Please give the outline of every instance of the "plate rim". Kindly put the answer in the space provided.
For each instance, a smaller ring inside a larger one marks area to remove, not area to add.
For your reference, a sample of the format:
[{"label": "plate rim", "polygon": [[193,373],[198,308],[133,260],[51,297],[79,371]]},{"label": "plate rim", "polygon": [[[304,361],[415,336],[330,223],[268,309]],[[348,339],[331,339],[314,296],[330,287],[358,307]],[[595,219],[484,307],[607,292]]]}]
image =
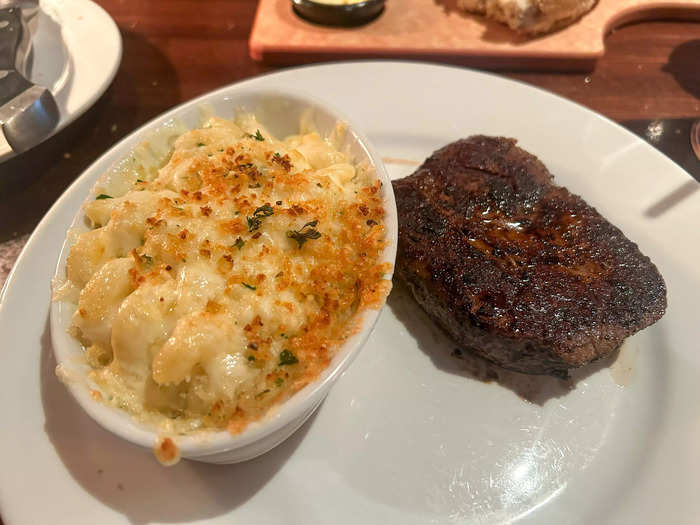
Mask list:
[{"label": "plate rim", "polygon": [[[123,39],[120,31],[115,21],[106,9],[93,0],[71,0],[79,4],[92,4],[90,8],[95,8],[98,13],[103,17],[101,22],[107,25],[112,33],[112,36],[116,45],[116,55],[111,67],[108,75],[103,78],[98,88],[88,97],[84,101],[81,105],[59,122],[53,134],[57,133],[73,122],[83,114],[100,98],[111,84],[115,77],[120,67],[123,55]],[[42,3],[48,1],[46,0],[41,0]],[[55,4],[55,0],[49,0]],[[72,57],[72,53],[73,49],[70,49]]]}]

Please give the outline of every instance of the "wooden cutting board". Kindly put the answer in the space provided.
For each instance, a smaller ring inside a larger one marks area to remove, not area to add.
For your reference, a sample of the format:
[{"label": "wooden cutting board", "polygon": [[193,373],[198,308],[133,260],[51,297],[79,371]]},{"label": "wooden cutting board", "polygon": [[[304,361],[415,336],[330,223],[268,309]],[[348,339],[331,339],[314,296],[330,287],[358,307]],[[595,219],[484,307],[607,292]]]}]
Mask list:
[{"label": "wooden cutting board", "polygon": [[506,26],[479,16],[462,13],[456,9],[456,0],[387,0],[385,10],[378,18],[364,26],[353,28],[335,28],[316,25],[297,17],[289,0],[260,0],[249,44],[252,59],[274,63],[297,63],[324,60],[371,57],[429,59],[489,68],[528,68],[582,70],[592,69],[597,59],[604,54],[604,36],[619,25],[639,20],[672,18],[700,20],[700,0],[600,0],[594,9],[573,25],[552,34],[534,38],[520,36]]}]

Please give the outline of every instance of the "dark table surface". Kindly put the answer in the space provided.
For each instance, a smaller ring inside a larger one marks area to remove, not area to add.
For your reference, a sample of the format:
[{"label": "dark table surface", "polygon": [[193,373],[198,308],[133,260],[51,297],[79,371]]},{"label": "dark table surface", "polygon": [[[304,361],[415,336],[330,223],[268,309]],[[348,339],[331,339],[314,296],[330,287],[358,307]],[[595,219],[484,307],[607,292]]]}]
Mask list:
[{"label": "dark table surface", "polygon": [[[54,137],[25,154],[0,165],[0,284],[4,281],[19,251],[42,216],[62,192],[82,171],[115,142],[148,120],[174,105],[223,85],[276,69],[249,59],[247,44],[257,0],[179,0],[136,2],[121,0],[97,0],[117,21],[123,38],[124,52],[122,63],[111,87],[87,113]],[[619,122],[646,137],[700,180],[700,163],[692,154],[688,140],[691,123],[700,117],[700,23],[677,21],[659,21],[627,26],[616,30],[607,39],[607,52],[592,73],[499,72],[505,76],[539,86],[574,100]],[[656,119],[667,119],[664,128],[668,132],[652,141],[646,132]]]}]

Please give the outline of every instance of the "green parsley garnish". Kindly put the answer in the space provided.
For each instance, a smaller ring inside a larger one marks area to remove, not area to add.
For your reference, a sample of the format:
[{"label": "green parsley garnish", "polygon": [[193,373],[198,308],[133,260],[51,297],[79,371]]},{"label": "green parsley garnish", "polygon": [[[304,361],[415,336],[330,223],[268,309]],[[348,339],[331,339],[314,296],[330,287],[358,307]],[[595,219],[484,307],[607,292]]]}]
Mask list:
[{"label": "green parsley garnish", "polygon": [[110,199],[114,198],[112,196],[105,194],[99,194],[96,198],[96,200]]},{"label": "green parsley garnish", "polygon": [[283,378],[279,377],[275,379],[275,384],[278,388],[279,387],[283,384],[284,381]]},{"label": "green parsley garnish", "polygon": [[255,398],[257,399],[265,395],[265,394],[270,392],[270,389],[266,389],[256,394]]},{"label": "green parsley garnish", "polygon": [[248,361],[255,361],[255,356],[251,355],[248,356]]},{"label": "green parsley garnish", "polygon": [[274,212],[271,206],[267,205],[263,205],[255,210],[252,217],[246,217],[249,229],[249,232],[256,230],[261,226],[263,218],[273,215]]},{"label": "green parsley garnish", "polygon": [[199,142],[198,144],[197,142],[197,147],[202,147],[206,144],[205,143]]},{"label": "green parsley garnish", "polygon": [[256,289],[256,287],[251,285],[244,282],[240,283],[245,287],[251,290],[255,291]]},{"label": "green parsley garnish", "polygon": [[315,227],[319,221],[315,220],[304,224],[300,230],[288,230],[286,233],[287,237],[295,240],[298,244],[298,248],[301,249],[304,244],[307,240],[313,239],[317,239],[321,237],[321,233],[316,230]]},{"label": "green parsley garnish", "polygon": [[239,252],[241,250],[245,243],[239,236],[235,241],[234,246],[238,248]]},{"label": "green parsley garnish", "polygon": [[261,133],[259,129],[255,131],[257,132],[256,133],[253,137],[258,141],[263,141],[265,140]]},{"label": "green parsley garnish", "polygon": [[295,364],[299,362],[297,358],[290,350],[284,349],[279,356],[280,359],[279,364],[280,366],[285,365],[290,365]]}]

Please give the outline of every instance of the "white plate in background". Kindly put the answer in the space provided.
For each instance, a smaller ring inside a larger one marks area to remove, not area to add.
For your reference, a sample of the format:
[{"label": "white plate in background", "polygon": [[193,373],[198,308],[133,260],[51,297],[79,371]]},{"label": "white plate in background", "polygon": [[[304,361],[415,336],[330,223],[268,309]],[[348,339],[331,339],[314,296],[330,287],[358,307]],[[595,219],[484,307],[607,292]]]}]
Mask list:
[{"label": "white plate in background", "polygon": [[[403,176],[436,147],[474,133],[511,135],[548,165],[558,182],[581,195],[633,239],[658,266],[668,285],[669,309],[661,321],[627,341],[619,357],[583,370],[571,391],[552,380],[512,379],[501,383],[476,381],[450,353],[453,347],[398,286],[367,345],[313,418],[283,445],[255,460],[240,465],[214,466],[185,461],[172,468],[162,468],[149,453],[102,431],[76,404],[55,377],[48,322],[49,282],[68,225],[96,178],[118,157],[114,148],[89,168],[62,196],[34,231],[0,298],[0,399],[5,400],[0,445],[0,510],[7,525],[30,523],[110,524],[125,523],[385,524],[528,523],[695,523],[700,512],[700,395],[697,315],[700,292],[700,194],[697,183],[670,160],[631,133],[591,111],[543,91],[494,76],[458,68],[403,62],[358,62],[291,69],[240,83],[249,89],[292,85],[348,113],[384,157],[402,160],[387,165],[393,177]],[[139,141],[138,131],[123,144]]]},{"label": "white plate in background", "polygon": [[[48,88],[55,97],[61,118],[52,135],[58,132],[76,119],[96,102],[113,80],[121,61],[122,45],[120,33],[115,23],[104,9],[90,0],[40,0],[40,8],[36,16],[30,23],[32,34],[32,63],[28,78],[33,82]],[[0,163],[15,155],[10,152],[0,156]]]}]

